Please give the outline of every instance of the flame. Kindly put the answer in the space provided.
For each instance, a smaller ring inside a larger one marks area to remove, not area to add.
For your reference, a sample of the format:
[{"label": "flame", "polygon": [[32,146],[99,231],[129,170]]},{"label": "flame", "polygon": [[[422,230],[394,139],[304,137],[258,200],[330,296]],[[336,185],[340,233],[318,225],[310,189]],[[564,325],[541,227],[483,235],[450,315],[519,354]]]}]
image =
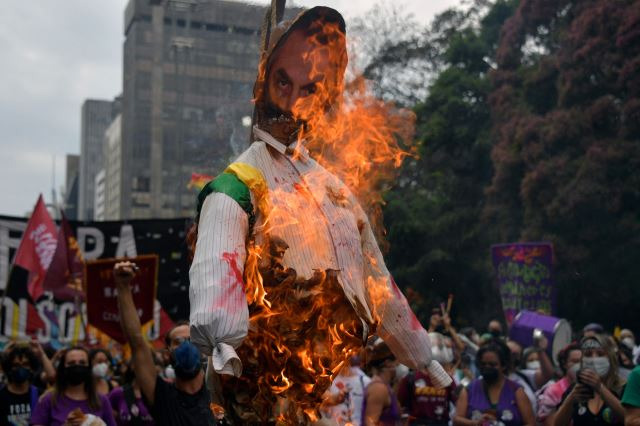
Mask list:
[{"label": "flame", "polygon": [[[317,176],[305,176],[299,187],[271,189],[269,195],[279,203],[257,202],[268,211],[261,211],[262,221],[256,227],[256,234],[265,237],[248,243],[244,276],[250,316],[248,336],[237,352],[243,363],[243,375],[239,378],[224,376],[225,388],[233,393],[233,405],[242,406],[240,418],[246,423],[300,424],[319,419],[318,409],[326,390],[350,357],[363,347],[364,327],[338,281],[338,270],[316,270],[312,277],[305,278],[285,266],[284,258],[288,245],[276,237],[284,228],[301,229],[305,245],[316,247],[315,241],[327,232],[321,218],[299,217],[303,206],[327,195],[335,205],[349,207],[349,196],[331,186],[332,177],[325,173]],[[308,40],[317,47],[305,58],[313,65],[310,77],[324,76],[313,95],[299,99],[293,107],[294,118],[307,124],[298,132],[297,146],[304,145],[324,168],[343,181],[377,223],[381,224],[381,193],[405,158],[416,153],[409,142],[413,136],[414,119],[412,114],[376,99],[369,93],[366,82],[360,77],[346,85],[343,77],[346,64],[346,52],[344,36],[335,24],[321,24],[321,29]],[[384,300],[392,297],[386,275],[381,272],[367,278],[367,288],[375,320],[379,321],[385,313],[376,311],[375,306],[384,306]],[[303,181],[308,178],[322,183],[313,187],[327,192],[313,195]],[[260,64],[258,86],[266,80],[264,62]],[[374,258],[366,258],[366,262],[375,269],[379,266]],[[265,93],[258,87],[258,97]]]}]

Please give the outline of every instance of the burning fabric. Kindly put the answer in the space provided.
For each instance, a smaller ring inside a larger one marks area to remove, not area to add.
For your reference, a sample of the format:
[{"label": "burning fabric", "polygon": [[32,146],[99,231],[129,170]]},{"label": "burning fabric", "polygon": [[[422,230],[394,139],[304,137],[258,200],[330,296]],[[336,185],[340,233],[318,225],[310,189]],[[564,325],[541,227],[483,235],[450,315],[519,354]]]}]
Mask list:
[{"label": "burning fabric", "polygon": [[[231,415],[240,422],[265,423],[277,415],[281,420],[301,424],[303,412],[309,419],[317,419],[317,407],[327,389],[347,358],[362,347],[365,328],[348,301],[337,279],[337,270],[316,271],[310,279],[299,277],[294,269],[283,267],[282,257],[287,247],[285,241],[275,238],[268,241],[268,249],[256,247],[251,254],[255,257],[247,262],[263,279],[263,289],[269,296],[269,304],[261,303],[257,300],[250,305],[250,322],[248,336],[237,352],[243,363],[243,375],[239,378],[226,377],[224,381],[224,396],[233,411]],[[272,411],[283,398],[296,404],[281,404],[279,414]]]},{"label": "burning fabric", "polygon": [[381,172],[398,166],[407,153],[397,144],[412,122],[400,114],[392,115],[380,102],[361,96],[344,97],[344,74],[346,66],[345,22],[336,10],[320,6],[304,12],[289,25],[279,24],[285,2],[275,0],[263,32],[263,54],[255,89],[253,144],[222,173],[205,187],[199,196],[197,226],[191,236],[196,248],[190,272],[191,340],[211,358],[213,370],[222,375],[227,408],[242,423],[261,423],[275,418],[292,425],[314,420],[323,394],[347,357],[361,348],[366,337],[375,330],[404,365],[429,371],[435,384],[445,386],[452,380],[431,357],[429,339],[388,272],[368,218],[355,194],[369,207],[380,201]]}]

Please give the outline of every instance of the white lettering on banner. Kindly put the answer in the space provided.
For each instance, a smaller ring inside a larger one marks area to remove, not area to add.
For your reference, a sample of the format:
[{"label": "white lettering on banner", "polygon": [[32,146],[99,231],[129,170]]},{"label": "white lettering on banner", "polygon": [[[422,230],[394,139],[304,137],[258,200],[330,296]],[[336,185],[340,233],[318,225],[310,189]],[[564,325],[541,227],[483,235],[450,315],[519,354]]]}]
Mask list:
[{"label": "white lettering on banner", "polygon": [[[10,257],[10,250],[12,249],[17,250],[20,244],[22,232],[26,229],[26,222],[0,220],[0,288],[4,290],[9,277],[10,263],[12,259]],[[10,234],[12,232],[20,232],[20,236],[12,238]]]},{"label": "white lettering on banner", "polygon": [[129,224],[123,224],[120,230],[120,234],[118,244],[116,251],[115,257],[137,257],[137,252],[133,227]]},{"label": "white lettering on banner", "polygon": [[37,310],[40,317],[44,323],[45,327],[37,331],[37,337],[39,342],[43,344],[49,343],[51,339],[52,329],[52,325],[50,320],[44,312],[51,312],[55,314],[55,305],[53,301],[49,299],[45,299],[40,302],[36,305]]},{"label": "white lettering on banner", "polygon": [[[93,260],[99,258],[103,254],[105,245],[104,234],[98,229],[94,227],[77,227],[77,241],[80,249],[83,254],[84,260]],[[93,238],[94,248],[90,251],[87,250],[88,245],[87,243],[89,238]]]},{"label": "white lettering on banner", "polygon": [[40,262],[41,267],[46,270],[51,262],[57,243],[57,238],[49,231],[47,229],[46,225],[41,224],[29,234],[29,239],[35,242],[35,250]]},{"label": "white lettering on banner", "polygon": [[[55,325],[59,327],[57,339],[60,344],[67,344],[73,341],[75,332],[77,334],[76,338],[79,342],[85,339],[85,332],[82,317],[75,315],[76,305],[70,301],[58,304],[49,299],[43,299],[36,304],[36,308],[40,317],[44,324],[44,329],[38,330],[36,337],[43,344],[53,343],[55,339],[53,335]],[[4,314],[0,321],[2,327],[0,335],[0,342],[5,343],[12,334],[12,330],[14,303],[10,298],[4,298],[3,307],[0,314]],[[154,302],[153,324],[148,330],[147,337],[150,341],[160,337],[160,316],[161,306],[157,298]],[[20,317],[18,335],[24,337],[26,333],[27,299],[20,299],[18,308]],[[109,313],[103,313],[103,319],[119,322],[119,314]],[[50,317],[46,315],[46,311],[53,311],[59,324],[52,323]],[[81,307],[83,314],[83,318],[87,318],[86,313],[86,304],[82,302]],[[140,308],[136,310],[139,317],[144,313]]]},{"label": "white lettering on banner", "polygon": [[111,312],[103,312],[102,314],[102,318],[104,321],[108,321],[119,322],[119,315]]}]

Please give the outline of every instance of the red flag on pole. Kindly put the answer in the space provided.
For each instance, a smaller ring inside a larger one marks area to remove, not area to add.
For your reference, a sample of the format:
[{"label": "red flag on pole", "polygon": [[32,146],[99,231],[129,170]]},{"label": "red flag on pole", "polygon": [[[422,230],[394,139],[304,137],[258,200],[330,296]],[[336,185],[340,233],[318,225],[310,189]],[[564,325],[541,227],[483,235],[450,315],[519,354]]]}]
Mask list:
[{"label": "red flag on pole", "polygon": [[29,295],[35,302],[43,293],[43,284],[46,272],[50,264],[56,248],[57,243],[56,234],[56,227],[45,206],[42,195],[40,195],[29,221],[14,259],[14,264],[23,268],[29,271],[29,275],[27,287]]},{"label": "red flag on pole", "polygon": [[84,295],[82,283],[83,273],[83,263],[82,254],[78,246],[76,239],[64,214],[62,214],[62,218],[58,233],[56,249],[46,274],[43,284],[43,290],[52,292],[55,298],[59,300],[72,301],[84,300]]}]

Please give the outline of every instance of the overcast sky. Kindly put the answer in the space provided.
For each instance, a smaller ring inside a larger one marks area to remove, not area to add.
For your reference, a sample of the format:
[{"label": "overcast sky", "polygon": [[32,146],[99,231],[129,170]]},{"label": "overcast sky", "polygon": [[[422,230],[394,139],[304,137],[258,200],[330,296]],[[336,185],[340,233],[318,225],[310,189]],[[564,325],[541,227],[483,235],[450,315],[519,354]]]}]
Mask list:
[{"label": "overcast sky", "polygon": [[[98,1],[94,0],[4,0],[0,23],[0,163],[0,215],[23,215],[31,210],[39,193],[43,193],[47,202],[51,201],[54,156],[56,190],[64,185],[65,154],[80,152],[80,108],[84,99],[111,99],[122,92],[122,66],[123,14],[127,0]],[[421,23],[427,24],[434,14],[458,3],[458,0],[399,0],[402,10],[412,12]],[[348,20],[367,11],[374,2],[370,0],[296,0],[295,4],[307,7],[321,5],[333,7],[342,12]],[[252,2],[266,4],[267,0]]]}]

